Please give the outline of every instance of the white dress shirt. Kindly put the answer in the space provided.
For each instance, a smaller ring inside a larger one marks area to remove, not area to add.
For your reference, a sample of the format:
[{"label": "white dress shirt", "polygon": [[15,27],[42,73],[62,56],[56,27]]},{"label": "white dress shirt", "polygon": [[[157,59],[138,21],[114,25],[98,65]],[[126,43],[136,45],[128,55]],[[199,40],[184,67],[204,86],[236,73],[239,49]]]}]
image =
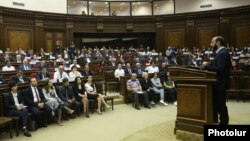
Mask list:
[{"label": "white dress shirt", "polygon": [[33,87],[31,87],[33,95],[34,100],[33,98],[34,102],[38,102],[38,99],[37,97],[38,94],[39,99],[41,100],[39,93],[37,88],[36,87],[37,92],[37,95],[36,94],[35,88]]},{"label": "white dress shirt", "polygon": [[118,77],[123,76],[125,75],[125,73],[124,69],[116,69],[114,74],[116,75],[114,76],[120,76]]},{"label": "white dress shirt", "polygon": [[151,74],[157,72],[158,73],[159,72],[159,68],[157,66],[153,67],[154,66],[147,66],[149,67],[145,68],[146,72],[147,70],[149,74]]},{"label": "white dress shirt", "polygon": [[20,103],[18,101],[17,93],[15,93],[11,92],[16,106],[17,106],[17,108]]},{"label": "white dress shirt", "polygon": [[59,79],[68,78],[69,80],[69,77],[67,73],[66,72],[62,72],[62,76],[59,71],[58,71],[54,73],[54,79]]},{"label": "white dress shirt", "polygon": [[15,71],[15,67],[13,66],[7,67],[9,66],[4,66],[2,69],[2,71]]}]

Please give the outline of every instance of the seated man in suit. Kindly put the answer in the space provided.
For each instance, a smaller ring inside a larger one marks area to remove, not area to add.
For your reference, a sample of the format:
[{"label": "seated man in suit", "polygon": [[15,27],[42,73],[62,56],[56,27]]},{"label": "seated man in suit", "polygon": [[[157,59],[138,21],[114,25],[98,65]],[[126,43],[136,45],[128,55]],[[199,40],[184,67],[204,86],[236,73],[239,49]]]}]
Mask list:
[{"label": "seated man in suit", "polygon": [[126,66],[125,70],[125,74],[130,74],[130,76],[133,72],[133,68],[132,70],[130,63],[127,63]]},{"label": "seated man in suit", "polygon": [[50,79],[50,76],[48,72],[47,71],[46,67],[43,67],[40,72],[40,73],[37,74],[37,80],[45,80]]},{"label": "seated man in suit", "polygon": [[145,69],[141,68],[141,64],[140,63],[136,63],[136,68],[134,69],[134,73],[139,74],[143,74],[144,70]]},{"label": "seated man in suit", "polygon": [[3,77],[1,75],[0,77],[0,84],[5,83],[5,81]]},{"label": "seated man in suit", "polygon": [[168,71],[167,66],[166,68],[166,63],[162,63],[160,68],[159,69],[160,74],[161,73],[165,73],[165,75]]},{"label": "seated man in suit", "polygon": [[84,67],[84,71],[82,73],[83,76],[87,76],[92,75],[92,72],[90,70],[88,65],[85,65]]},{"label": "seated man in suit", "polygon": [[24,59],[23,62],[24,63],[20,65],[19,68],[21,70],[32,70],[32,68],[27,59]]},{"label": "seated man in suit", "polygon": [[75,110],[73,111],[78,111],[79,113],[79,107],[81,103],[77,101],[76,101],[72,87],[69,84],[69,79],[67,78],[63,78],[63,86],[59,87],[59,94],[61,99],[66,105],[68,107],[71,109]]},{"label": "seated man in suit", "polygon": [[23,74],[22,70],[17,70],[17,74],[11,78],[11,81],[15,81],[17,83],[24,83],[28,81],[28,80]]},{"label": "seated man in suit", "polygon": [[48,65],[46,64],[46,60],[42,60],[37,66],[38,71],[39,70],[43,70],[41,69],[45,67],[48,71]]},{"label": "seated man in suit", "polygon": [[[11,116],[16,116],[20,117],[22,125],[22,130],[25,136],[30,137],[31,137],[31,135],[27,129],[28,117],[28,111],[24,105],[23,97],[22,97],[21,93],[17,92],[18,86],[17,88],[17,83],[13,81],[12,80],[9,84],[10,91],[5,97],[5,104],[8,111],[8,113],[7,114]],[[17,126],[16,128],[18,128]]]},{"label": "seated man in suit", "polygon": [[137,74],[133,73],[131,77],[132,78],[128,80],[127,83],[127,90],[132,93],[133,97],[134,97],[134,101],[133,102],[135,105],[135,109],[140,110],[139,103],[139,95],[142,95],[144,99],[144,107],[148,108],[149,109],[150,109],[149,104],[148,98],[147,94],[142,91],[142,88],[140,83],[138,79],[137,78]]},{"label": "seated man in suit", "polygon": [[30,81],[30,87],[29,87],[25,90],[24,97],[24,101],[25,103],[28,107],[29,112],[31,112],[34,116],[37,122],[39,128],[40,127],[46,127],[47,125],[45,119],[51,119],[51,117],[52,109],[46,104],[46,100],[43,93],[41,88],[37,87],[37,83],[38,85],[36,78],[31,78]]}]

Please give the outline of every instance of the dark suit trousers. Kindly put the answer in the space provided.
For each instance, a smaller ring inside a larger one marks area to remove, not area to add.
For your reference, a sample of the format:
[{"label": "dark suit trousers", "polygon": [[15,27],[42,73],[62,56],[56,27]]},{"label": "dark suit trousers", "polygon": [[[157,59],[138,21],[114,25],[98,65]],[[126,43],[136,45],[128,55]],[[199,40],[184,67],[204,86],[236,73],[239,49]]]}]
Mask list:
[{"label": "dark suit trousers", "polygon": [[213,121],[216,123],[218,123],[218,114],[219,116],[220,122],[219,124],[223,125],[227,125],[229,123],[229,119],[228,110],[226,104],[226,90],[224,90],[217,88],[213,88]]},{"label": "dark suit trousers", "polygon": [[22,126],[26,126],[27,128],[28,116],[28,111],[25,107],[24,109],[18,110],[11,110],[9,113],[10,116],[16,116],[20,117],[22,122]]},{"label": "dark suit trousers", "polygon": [[132,94],[134,98],[134,102],[135,106],[139,106],[140,102],[139,104],[139,97],[143,97],[143,102],[144,106],[145,106],[149,104],[148,95],[145,93],[139,93],[141,94],[134,92]]},{"label": "dark suit trousers", "polygon": [[51,117],[51,115],[52,109],[46,104],[43,105],[45,106],[41,109],[40,109],[37,107],[28,107],[29,111],[33,114],[37,122],[38,127],[41,127],[46,126],[45,119],[50,119]]}]

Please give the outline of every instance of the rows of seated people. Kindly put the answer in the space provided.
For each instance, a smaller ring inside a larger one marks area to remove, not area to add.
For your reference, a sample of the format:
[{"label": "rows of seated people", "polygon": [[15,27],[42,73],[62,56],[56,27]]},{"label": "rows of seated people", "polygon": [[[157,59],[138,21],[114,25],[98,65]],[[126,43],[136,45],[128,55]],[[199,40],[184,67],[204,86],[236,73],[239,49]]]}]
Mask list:
[{"label": "rows of seated people", "polygon": [[75,78],[73,86],[69,85],[69,79],[65,77],[62,81],[62,85],[57,87],[53,86],[53,81],[49,79],[45,81],[45,85],[42,88],[38,86],[37,78],[29,78],[30,85],[29,87],[19,92],[16,81],[9,81],[9,89],[8,93],[4,94],[4,100],[5,104],[6,114],[10,116],[17,116],[21,118],[22,130],[25,136],[31,137],[31,135],[27,128],[28,124],[28,113],[32,113],[32,118],[36,121],[38,128],[43,127],[47,127],[47,124],[54,121],[60,126],[62,126],[62,120],[63,114],[66,119],[70,118],[74,118],[80,115],[80,111],[82,110],[85,116],[89,118],[89,100],[93,100],[97,102],[97,113],[102,114],[101,108],[103,105],[109,109],[110,107],[106,102],[103,95],[97,92],[95,84],[93,81],[92,76],[87,76],[87,82],[83,83],[81,78],[79,76]]}]

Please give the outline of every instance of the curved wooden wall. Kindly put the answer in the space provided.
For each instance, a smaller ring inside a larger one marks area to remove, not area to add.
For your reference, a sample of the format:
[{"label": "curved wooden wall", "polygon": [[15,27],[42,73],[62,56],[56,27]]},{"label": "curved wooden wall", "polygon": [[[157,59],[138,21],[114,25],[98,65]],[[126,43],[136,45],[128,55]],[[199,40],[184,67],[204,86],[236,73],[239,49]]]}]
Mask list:
[{"label": "curved wooden wall", "polygon": [[154,48],[158,51],[164,51],[168,46],[187,47],[192,48],[193,46],[200,47],[209,45],[212,36],[217,35],[222,35],[229,42],[231,46],[242,47],[250,42],[250,6],[246,6],[242,7],[210,11],[180,14],[160,16],[118,17],[95,17],[76,15],[67,15],[50,13],[36,12],[0,7],[0,48],[4,50],[8,47],[14,50],[18,47],[21,47],[25,49],[32,48],[37,51],[42,47],[49,51],[55,45],[55,41],[58,40],[62,46],[73,40],[73,35],[75,32],[94,33],[122,33],[145,32],[150,32],[155,33],[155,44]]}]

